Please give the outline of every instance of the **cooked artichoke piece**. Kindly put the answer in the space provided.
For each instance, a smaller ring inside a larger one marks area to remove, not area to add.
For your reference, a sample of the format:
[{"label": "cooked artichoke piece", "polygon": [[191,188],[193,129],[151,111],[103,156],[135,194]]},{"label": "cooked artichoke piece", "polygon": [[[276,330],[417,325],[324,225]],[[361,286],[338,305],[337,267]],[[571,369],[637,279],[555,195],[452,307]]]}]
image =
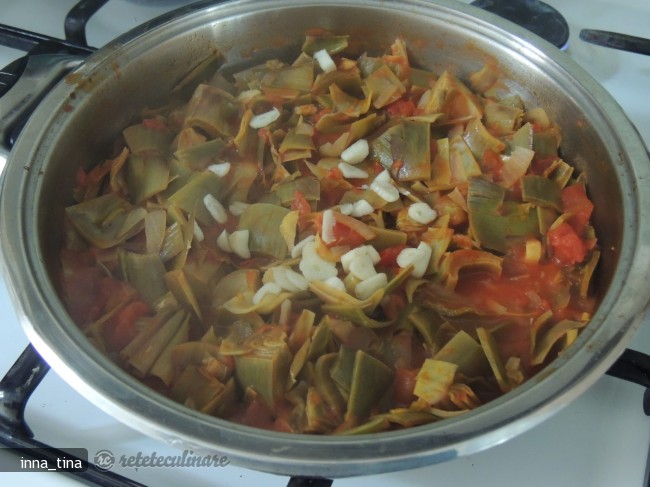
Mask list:
[{"label": "cooked artichoke piece", "polygon": [[256,203],[247,207],[240,217],[238,227],[239,230],[249,230],[250,234],[248,245],[251,253],[264,255],[281,260],[285,258],[288,251],[287,244],[280,230],[283,218],[291,211],[280,206],[264,203]]},{"label": "cooked artichoke piece", "polygon": [[349,396],[345,418],[346,422],[352,424],[358,424],[369,416],[372,410],[386,392],[392,383],[394,374],[391,368],[367,353],[361,350],[357,350],[355,354],[355,359]]},{"label": "cooked artichoke piece", "polygon": [[243,348],[248,349],[246,353],[234,356],[235,364],[235,373],[238,383],[242,389],[252,388],[260,395],[271,409],[275,410],[283,396],[292,360],[292,356],[286,343],[286,335],[277,327],[266,326],[253,332],[243,343]]},{"label": "cooked artichoke piece", "polygon": [[414,391],[414,395],[433,407],[448,396],[449,390],[454,381],[458,366],[452,363],[431,359],[426,359],[416,377],[416,381]]},{"label": "cooked artichoke piece", "polygon": [[109,193],[66,208],[66,214],[75,229],[90,243],[101,249],[106,249],[120,244],[144,229],[144,219],[147,212],[146,209],[132,206],[129,202],[115,193]]},{"label": "cooked artichoke piece", "polygon": [[433,357],[434,360],[440,361],[457,365],[457,371],[469,377],[484,376],[489,366],[484,351],[479,343],[467,333],[461,330],[438,351]]}]

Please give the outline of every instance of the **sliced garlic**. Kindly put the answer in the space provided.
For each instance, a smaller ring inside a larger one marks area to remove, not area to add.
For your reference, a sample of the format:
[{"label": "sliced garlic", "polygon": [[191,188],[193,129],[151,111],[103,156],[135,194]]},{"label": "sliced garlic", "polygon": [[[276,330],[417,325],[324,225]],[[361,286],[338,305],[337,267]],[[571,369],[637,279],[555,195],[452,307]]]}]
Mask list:
[{"label": "sliced garlic", "polygon": [[339,212],[344,215],[351,215],[352,211],[353,211],[354,207],[352,203],[345,203],[340,205],[339,206]]},{"label": "sliced garlic", "polygon": [[402,250],[396,260],[399,267],[405,268],[412,264],[414,268],[411,275],[416,278],[422,278],[428,268],[432,253],[432,250],[430,246],[424,242],[420,242],[417,248],[413,248],[409,247]]},{"label": "sliced garlic", "polygon": [[357,298],[362,299],[367,299],[378,290],[382,289],[386,286],[388,282],[387,275],[384,273],[378,273],[362,281],[356,285],[355,290],[355,294]]},{"label": "sliced garlic", "polygon": [[349,265],[349,272],[359,279],[362,280],[368,279],[377,273],[374,267],[373,262],[370,256],[367,253],[362,255],[358,256],[351,261]]},{"label": "sliced garlic", "polygon": [[221,250],[225,252],[229,253],[233,252],[228,239],[230,237],[229,236],[228,232],[224,229],[221,233],[217,239],[217,245]]},{"label": "sliced garlic", "polygon": [[375,177],[374,181],[382,183],[392,183],[392,178],[388,170],[385,169]]},{"label": "sliced garlic", "polygon": [[342,255],[340,260],[342,265],[345,272],[350,272],[350,264],[357,258],[364,256],[369,256],[373,265],[379,263],[380,259],[379,254],[373,246],[369,245],[363,245],[355,248]]},{"label": "sliced garlic", "polygon": [[374,208],[369,202],[364,199],[360,199],[353,204],[353,207],[351,212],[351,216],[358,217],[365,216],[374,212]]},{"label": "sliced garlic", "polygon": [[275,106],[267,112],[266,112],[253,116],[249,122],[249,126],[254,129],[257,129],[265,127],[269,125],[278,119],[281,115],[279,110]]},{"label": "sliced garlic", "polygon": [[309,282],[314,281],[323,281],[331,277],[337,276],[338,272],[334,263],[324,260],[316,253],[315,246],[315,242],[309,242],[304,245],[302,252],[302,258],[299,264],[299,268],[303,275]]},{"label": "sliced garlic", "polygon": [[224,224],[228,221],[228,216],[223,206],[215,197],[208,193],[204,196],[203,201],[205,207],[217,223]]},{"label": "sliced garlic", "polygon": [[373,182],[370,187],[375,193],[388,203],[397,201],[399,198],[399,193],[396,187],[386,183],[379,183]]},{"label": "sliced garlic", "polygon": [[437,212],[426,203],[422,202],[412,203],[408,208],[408,217],[412,220],[418,223],[425,225],[435,220],[437,216]]},{"label": "sliced garlic", "polygon": [[226,176],[229,172],[231,168],[231,164],[227,162],[223,163],[221,163],[209,165],[207,169],[214,173],[216,175],[220,177],[222,177]]},{"label": "sliced garlic", "polygon": [[317,61],[321,69],[325,72],[329,72],[337,70],[335,63],[326,49],[321,49],[313,54],[313,58]]},{"label": "sliced garlic", "polygon": [[309,284],[305,277],[301,274],[289,268],[286,267],[285,276],[288,280],[293,286],[295,290],[294,292],[304,291],[309,288]]},{"label": "sliced garlic", "polygon": [[237,99],[239,101],[245,104],[247,103],[257,96],[262,94],[261,90],[255,89],[251,89],[249,90],[245,90],[238,94]]},{"label": "sliced garlic", "polygon": [[362,162],[369,154],[369,145],[366,139],[359,139],[351,145],[341,153],[341,159],[345,162],[349,164],[356,164]]},{"label": "sliced garlic", "polygon": [[261,302],[266,295],[279,295],[282,291],[281,287],[277,284],[273,282],[262,285],[259,290],[255,293],[252,299],[253,304],[257,305]]},{"label": "sliced garlic", "polygon": [[375,177],[374,181],[370,184],[370,189],[387,202],[394,202],[398,200],[400,196],[398,189],[392,184],[392,180],[389,171],[385,170]]},{"label": "sliced garlic", "polygon": [[350,179],[365,179],[369,176],[367,172],[346,162],[342,162],[338,164],[338,168],[343,176],[344,177]]},{"label": "sliced garlic", "polygon": [[193,232],[194,236],[198,242],[202,242],[205,238],[204,233],[196,221],[194,221]]},{"label": "sliced garlic", "polygon": [[291,256],[292,258],[296,258],[301,256],[305,245],[311,242],[315,242],[315,235],[311,235],[296,244],[291,251]]},{"label": "sliced garlic", "polygon": [[228,210],[235,216],[241,216],[241,215],[250,205],[249,203],[241,202],[237,201],[230,204]]},{"label": "sliced garlic", "polygon": [[333,276],[323,281],[324,284],[334,289],[335,289],[339,290],[343,292],[347,292],[347,290],[343,281],[337,276]]},{"label": "sliced garlic", "polygon": [[288,267],[284,266],[280,266],[276,267],[272,267],[266,271],[263,277],[263,283],[274,282],[280,286],[284,290],[291,292],[297,292],[306,290],[309,286],[308,281],[300,274]]},{"label": "sliced garlic", "polygon": [[333,210],[328,209],[323,212],[322,220],[322,224],[321,237],[324,243],[328,244],[335,241],[334,228],[336,221]]},{"label": "sliced garlic", "polygon": [[246,259],[250,258],[251,254],[248,246],[249,236],[249,230],[239,230],[234,232],[228,236],[228,241],[231,248],[234,253],[241,258]]}]

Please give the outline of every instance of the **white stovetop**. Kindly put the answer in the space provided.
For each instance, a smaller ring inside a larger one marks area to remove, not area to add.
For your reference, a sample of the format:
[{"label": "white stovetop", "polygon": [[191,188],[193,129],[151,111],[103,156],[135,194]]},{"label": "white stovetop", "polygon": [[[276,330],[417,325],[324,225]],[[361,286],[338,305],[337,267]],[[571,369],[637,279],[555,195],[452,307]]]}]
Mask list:
[{"label": "white stovetop", "polygon": [[[580,398],[537,427],[505,443],[480,453],[433,466],[402,472],[336,480],[334,487],[357,486],[499,486],[525,485],[529,487],[618,486],[644,486],[650,439],[650,420],[642,412],[643,388],[605,375]],[[650,99],[647,94],[650,78],[650,58],[588,45],[577,39],[581,28],[595,28],[611,30],[648,37],[647,22],[650,17],[650,3],[633,0],[546,0],[566,16],[571,30],[568,53],[612,93],[638,128],[646,143],[650,144]],[[49,372],[29,402],[25,418],[38,439],[57,447],[87,448],[91,459],[98,450],[109,450],[118,458],[122,455],[177,455],[181,452],[133,431],[102,412],[73,390],[54,373]],[[147,485],[239,486],[244,485],[284,486],[288,479],[230,465],[223,468],[130,468],[117,466],[112,470]],[[90,45],[100,46],[117,35],[159,14],[188,2],[181,0],[111,0],[90,23],[88,37]],[[63,17],[77,0],[1,0],[0,22],[59,37],[63,37]],[[17,321],[4,284],[0,281],[1,340],[0,345],[0,376],[6,371],[28,343]],[[27,482],[43,486],[77,486],[76,481],[58,474],[0,473],[0,484],[17,485]],[[646,321],[629,347],[650,354],[650,319]],[[18,51],[0,47],[0,68],[19,55]]]}]

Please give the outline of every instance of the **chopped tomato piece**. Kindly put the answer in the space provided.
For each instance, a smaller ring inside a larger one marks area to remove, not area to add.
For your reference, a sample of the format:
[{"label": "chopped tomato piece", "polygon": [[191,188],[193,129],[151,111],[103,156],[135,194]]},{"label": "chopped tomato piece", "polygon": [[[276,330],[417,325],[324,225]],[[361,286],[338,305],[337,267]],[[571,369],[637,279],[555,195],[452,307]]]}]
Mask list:
[{"label": "chopped tomato piece", "polygon": [[104,330],[104,338],[106,342],[107,349],[111,351],[118,351],[125,347],[137,334],[135,324],[138,319],[149,314],[151,310],[148,304],[142,301],[138,300],[128,304],[120,310],[108,321]]},{"label": "chopped tomato piece", "polygon": [[86,323],[94,321],[100,317],[106,301],[98,284],[101,278],[101,272],[96,268],[84,268],[63,276],[62,282],[66,304],[71,317],[78,323]]},{"label": "chopped tomato piece", "polygon": [[547,234],[548,243],[553,250],[553,258],[562,264],[575,264],[583,261],[586,254],[586,247],[584,243],[569,223],[563,223],[558,226],[550,230]]},{"label": "chopped tomato piece", "polygon": [[408,117],[413,116],[416,110],[416,106],[412,100],[408,99],[400,99],[385,107],[391,116],[396,117]]},{"label": "chopped tomato piece", "polygon": [[299,212],[300,215],[310,214],[312,211],[311,205],[302,192],[296,190],[294,193],[294,199],[291,205],[291,209]]},{"label": "chopped tomato piece", "polygon": [[393,398],[396,402],[403,405],[409,405],[415,400],[414,389],[417,375],[420,369],[410,369],[399,368],[395,369]]},{"label": "chopped tomato piece", "polygon": [[501,171],[503,167],[503,163],[501,158],[498,153],[488,147],[484,152],[483,156],[482,165],[485,172],[492,175],[493,179],[498,181],[500,179]]},{"label": "chopped tomato piece", "polygon": [[348,245],[351,247],[356,247],[365,243],[366,239],[357,232],[353,230],[349,227],[339,222],[336,222],[333,229],[334,238],[334,242],[332,242],[327,246],[339,246]]},{"label": "chopped tomato piece", "polygon": [[576,232],[581,233],[589,222],[593,209],[593,204],[586,195],[585,187],[581,184],[574,184],[563,189],[561,195],[564,211],[573,215],[569,220],[569,224],[573,227]]},{"label": "chopped tomato piece", "polygon": [[536,175],[544,175],[545,173],[554,162],[557,158],[557,156],[552,156],[543,158],[534,157],[531,163],[530,173]]},{"label": "chopped tomato piece", "polygon": [[334,167],[328,171],[326,177],[332,179],[336,179],[340,180],[343,179],[343,175],[341,171],[338,167]]},{"label": "chopped tomato piece", "polygon": [[272,410],[259,395],[255,395],[245,409],[241,410],[229,419],[244,425],[267,429],[274,429],[273,427],[274,419]]},{"label": "chopped tomato piece", "polygon": [[391,268],[397,266],[397,258],[400,253],[407,245],[395,245],[397,246],[388,247],[379,251],[380,259],[379,265],[385,268]]},{"label": "chopped tomato piece", "polygon": [[[382,308],[386,317],[390,320],[396,320],[400,315],[403,311],[407,303],[406,298],[403,293],[395,292],[384,297],[382,304]],[[393,341],[394,345],[397,341],[395,336]]]},{"label": "chopped tomato piece", "polygon": [[148,119],[143,119],[142,124],[145,128],[152,130],[159,131],[167,131],[167,127],[164,122],[164,121],[158,118],[150,118]]}]

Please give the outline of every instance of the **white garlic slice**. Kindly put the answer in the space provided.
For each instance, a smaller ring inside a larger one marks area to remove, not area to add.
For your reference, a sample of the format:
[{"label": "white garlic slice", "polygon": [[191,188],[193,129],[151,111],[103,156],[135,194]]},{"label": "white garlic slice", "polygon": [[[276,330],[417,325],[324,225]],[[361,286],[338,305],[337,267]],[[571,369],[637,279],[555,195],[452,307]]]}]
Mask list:
[{"label": "white garlic slice", "polygon": [[334,228],[336,221],[333,210],[328,209],[323,212],[322,218],[322,222],[321,237],[324,243],[328,244],[335,241]]},{"label": "white garlic slice", "polygon": [[249,126],[254,129],[262,128],[268,126],[279,118],[281,114],[277,108],[273,107],[272,109],[266,112],[253,116],[249,122]]},{"label": "white garlic slice", "polygon": [[374,293],[378,290],[383,288],[387,285],[388,281],[386,273],[378,273],[358,283],[355,287],[355,294],[357,298],[362,299],[366,299],[370,297]]},{"label": "white garlic slice", "polygon": [[412,264],[414,268],[411,275],[416,278],[422,278],[428,268],[432,253],[432,250],[430,246],[424,242],[420,242],[417,248],[408,247],[401,251],[396,260],[399,267],[405,268]]},{"label": "white garlic slice", "polygon": [[348,179],[365,179],[369,176],[367,172],[346,162],[342,162],[338,164],[338,168],[343,176]]},{"label": "white garlic slice", "polygon": [[234,253],[241,258],[246,259],[250,258],[251,255],[248,244],[249,238],[249,230],[239,230],[234,232],[228,236],[228,240],[231,248]]},{"label": "white garlic slice", "polygon": [[353,211],[354,207],[352,203],[346,203],[339,205],[339,212],[344,215],[351,215]]},{"label": "white garlic slice", "polygon": [[215,197],[208,193],[204,196],[203,201],[205,207],[215,221],[221,224],[225,224],[228,220],[228,216],[224,207]]},{"label": "white garlic slice", "polygon": [[417,202],[412,204],[408,208],[408,217],[412,220],[418,223],[425,225],[434,221],[437,216],[437,212],[426,203],[422,202]]},{"label": "white garlic slice", "polygon": [[304,248],[307,244],[311,242],[315,242],[315,235],[311,235],[296,244],[291,250],[291,256],[292,258],[296,258],[301,256]]},{"label": "white garlic slice", "polygon": [[304,247],[302,251],[302,258],[299,264],[299,268],[303,275],[309,282],[314,281],[323,281],[338,274],[338,272],[334,263],[322,259],[316,252],[314,242],[308,242]]},{"label": "white garlic slice", "polygon": [[341,159],[345,162],[349,164],[357,164],[363,161],[369,154],[369,145],[366,139],[359,139],[344,150],[341,154]]},{"label": "white garlic slice", "polygon": [[398,200],[400,196],[399,190],[392,184],[392,179],[388,170],[385,170],[375,177],[374,181],[370,184],[370,189],[387,202],[394,202]]},{"label": "white garlic slice", "polygon": [[354,203],[350,215],[356,217],[360,217],[368,215],[374,212],[374,208],[369,202],[364,199],[360,199]]},{"label": "white garlic slice", "polygon": [[255,293],[252,299],[253,304],[257,305],[261,302],[266,295],[279,295],[282,291],[281,287],[275,283],[272,282],[262,285],[259,290]]},{"label": "white garlic slice", "polygon": [[195,237],[198,242],[202,242],[205,238],[204,233],[196,221],[194,221],[193,232],[194,237]]},{"label": "white garlic slice", "polygon": [[333,276],[323,281],[324,284],[334,289],[336,289],[343,292],[347,292],[344,282],[337,276]]},{"label": "white garlic slice", "polygon": [[241,216],[241,215],[250,205],[249,203],[241,202],[237,201],[230,204],[228,210],[235,216]]},{"label": "white garlic slice", "polygon": [[367,253],[362,255],[358,256],[350,262],[349,267],[349,272],[359,279],[362,280],[368,279],[377,273],[374,267],[373,262],[371,258]]},{"label": "white garlic slice", "polygon": [[342,265],[345,272],[350,272],[350,265],[354,259],[365,255],[369,256],[373,265],[378,264],[381,258],[379,254],[373,246],[369,245],[365,245],[354,248],[341,256],[340,261]]},{"label": "white garlic slice", "polygon": [[218,247],[223,251],[229,253],[233,252],[228,239],[229,235],[228,232],[224,229],[218,237],[216,242]]},{"label": "white garlic slice", "polygon": [[231,168],[231,164],[228,162],[223,162],[225,163],[221,163],[209,165],[207,169],[209,170],[216,175],[220,177],[225,177],[229,172]]},{"label": "white garlic slice", "polygon": [[313,54],[313,58],[317,61],[321,69],[325,72],[329,72],[334,71],[337,69],[334,61],[326,49],[321,49]]},{"label": "white garlic slice", "polygon": [[291,292],[297,292],[306,290],[309,286],[308,281],[300,274],[288,267],[284,266],[276,266],[268,269],[264,274],[263,279],[263,283],[275,282],[277,284],[284,290]]}]

